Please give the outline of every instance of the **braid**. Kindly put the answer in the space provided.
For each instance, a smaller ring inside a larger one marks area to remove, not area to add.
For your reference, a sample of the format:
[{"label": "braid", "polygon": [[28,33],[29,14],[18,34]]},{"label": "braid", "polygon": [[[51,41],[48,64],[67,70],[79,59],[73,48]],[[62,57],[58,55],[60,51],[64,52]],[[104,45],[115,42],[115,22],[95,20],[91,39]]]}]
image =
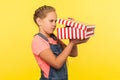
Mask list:
[{"label": "braid", "polygon": [[45,5],[40,7],[35,11],[34,15],[34,19],[35,23],[37,23],[36,21],[36,17],[37,19],[38,17],[42,19],[44,19],[45,18],[47,13],[54,11],[56,10],[54,8],[50,6]]}]

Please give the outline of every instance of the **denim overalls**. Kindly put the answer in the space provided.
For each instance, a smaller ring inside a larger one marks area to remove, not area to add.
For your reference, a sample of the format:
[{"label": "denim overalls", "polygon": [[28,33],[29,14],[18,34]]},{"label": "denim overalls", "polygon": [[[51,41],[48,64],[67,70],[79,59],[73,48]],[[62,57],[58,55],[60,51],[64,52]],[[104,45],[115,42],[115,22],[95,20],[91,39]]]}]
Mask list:
[{"label": "denim overalls", "polygon": [[[68,76],[67,71],[66,62],[65,62],[62,67],[58,70],[54,68],[51,66],[50,67],[49,78],[48,79],[44,77],[44,75],[42,71],[41,72],[41,76],[40,80],[68,80]],[[59,44],[53,44],[49,43],[50,45],[50,47],[53,53],[57,56],[62,52],[62,46]],[[48,40],[43,34],[39,33],[38,34],[38,35],[48,42]],[[55,36],[51,37],[54,39]]]}]

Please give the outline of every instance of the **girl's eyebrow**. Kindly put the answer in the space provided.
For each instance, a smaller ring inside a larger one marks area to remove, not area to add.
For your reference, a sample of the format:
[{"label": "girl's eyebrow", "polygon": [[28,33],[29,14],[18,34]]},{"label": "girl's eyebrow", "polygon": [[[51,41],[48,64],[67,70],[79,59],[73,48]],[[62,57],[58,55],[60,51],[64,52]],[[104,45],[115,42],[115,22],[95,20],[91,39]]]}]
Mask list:
[{"label": "girl's eyebrow", "polygon": [[50,19],[50,21],[55,21],[56,23],[57,19],[53,20],[55,19]]}]

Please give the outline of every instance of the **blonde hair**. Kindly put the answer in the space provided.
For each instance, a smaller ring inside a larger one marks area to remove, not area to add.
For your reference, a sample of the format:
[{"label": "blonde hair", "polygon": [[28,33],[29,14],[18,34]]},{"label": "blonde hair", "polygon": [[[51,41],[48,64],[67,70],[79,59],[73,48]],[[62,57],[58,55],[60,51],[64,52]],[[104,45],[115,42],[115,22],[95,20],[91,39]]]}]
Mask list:
[{"label": "blonde hair", "polygon": [[47,13],[54,11],[56,11],[55,8],[54,8],[51,6],[43,5],[45,6],[42,6],[35,10],[34,16],[33,17],[36,24],[37,24],[36,20],[39,16],[40,19],[44,19],[46,17]]}]

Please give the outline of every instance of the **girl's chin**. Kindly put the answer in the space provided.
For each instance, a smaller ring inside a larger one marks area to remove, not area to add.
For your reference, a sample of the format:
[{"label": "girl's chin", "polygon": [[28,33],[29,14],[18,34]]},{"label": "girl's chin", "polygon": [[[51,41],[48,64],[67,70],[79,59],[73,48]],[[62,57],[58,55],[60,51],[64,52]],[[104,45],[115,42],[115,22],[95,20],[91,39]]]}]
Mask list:
[{"label": "girl's chin", "polygon": [[53,32],[54,31],[50,32],[47,34],[52,34]]},{"label": "girl's chin", "polygon": [[54,30],[53,30],[49,32],[51,33],[50,34],[54,32]]},{"label": "girl's chin", "polygon": [[50,34],[54,33],[52,32],[48,33]]}]

